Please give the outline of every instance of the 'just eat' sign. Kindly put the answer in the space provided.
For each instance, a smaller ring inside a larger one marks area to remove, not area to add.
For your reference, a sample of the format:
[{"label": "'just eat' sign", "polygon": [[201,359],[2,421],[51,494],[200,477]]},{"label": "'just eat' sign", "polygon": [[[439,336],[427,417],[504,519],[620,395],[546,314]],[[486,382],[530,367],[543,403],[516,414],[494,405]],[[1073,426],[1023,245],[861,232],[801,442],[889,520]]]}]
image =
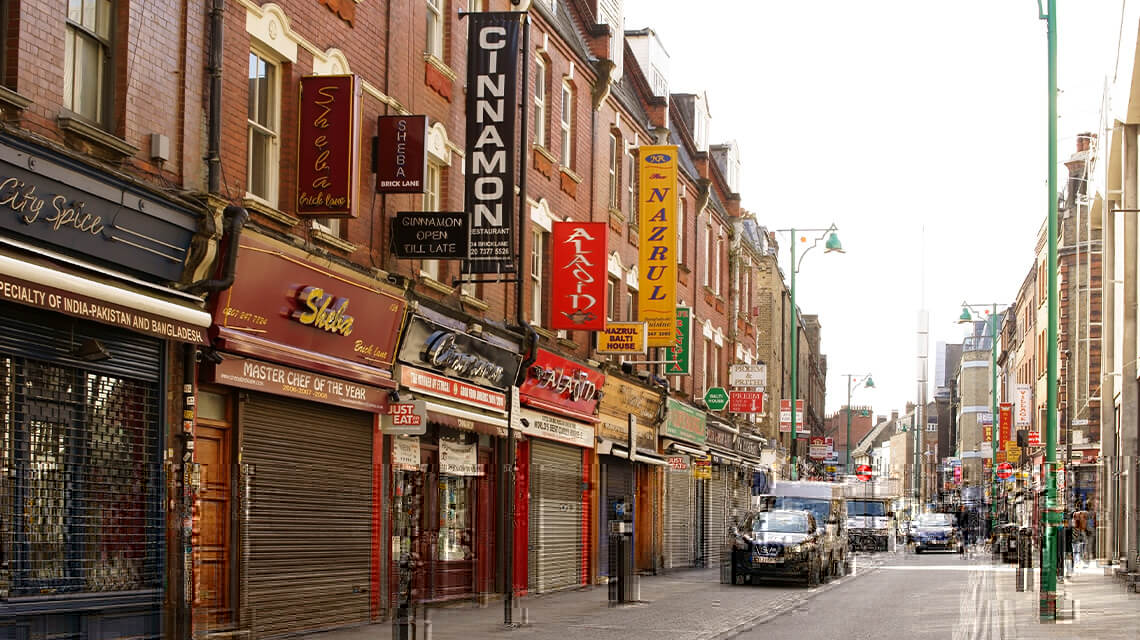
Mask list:
[{"label": "'just eat' sign", "polygon": [[422,399],[409,402],[393,402],[388,404],[388,408],[383,417],[381,427],[383,433],[390,434],[421,435],[425,433],[427,421],[426,416],[426,403]]}]

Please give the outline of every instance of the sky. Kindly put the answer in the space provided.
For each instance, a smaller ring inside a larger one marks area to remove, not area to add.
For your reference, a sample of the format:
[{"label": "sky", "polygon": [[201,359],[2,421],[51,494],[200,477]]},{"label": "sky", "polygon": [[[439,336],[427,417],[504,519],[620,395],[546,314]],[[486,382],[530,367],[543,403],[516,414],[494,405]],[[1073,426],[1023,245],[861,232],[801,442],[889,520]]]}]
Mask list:
[{"label": "sky", "polygon": [[[929,312],[931,395],[937,342],[960,343],[966,329],[956,323],[963,303],[1010,305],[1033,264],[1036,239],[1046,220],[1048,196],[1047,37],[1035,0],[737,0],[625,0],[625,29],[653,28],[669,55],[670,92],[706,93],[712,115],[711,142],[736,141],[741,151],[741,204],[770,229],[838,227],[845,254],[823,253],[822,245],[807,254],[797,275],[796,297],[802,313],[820,315],[823,353],[828,357],[827,414],[839,410],[847,401],[847,374],[873,374],[875,389],[857,389],[851,401],[885,415],[917,399],[918,316],[923,307]],[[1104,83],[1116,60],[1122,0],[1058,0],[1058,159],[1063,163],[1075,150],[1077,133],[1098,130]],[[781,233],[781,264],[787,278],[789,233]]]}]

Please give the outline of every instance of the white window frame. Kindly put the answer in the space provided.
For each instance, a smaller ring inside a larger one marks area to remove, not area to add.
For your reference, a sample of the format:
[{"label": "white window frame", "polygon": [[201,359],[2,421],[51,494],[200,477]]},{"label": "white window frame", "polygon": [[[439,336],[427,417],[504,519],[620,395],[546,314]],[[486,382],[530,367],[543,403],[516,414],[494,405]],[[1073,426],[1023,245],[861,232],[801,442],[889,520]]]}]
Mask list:
[{"label": "white window frame", "polygon": [[711,343],[711,339],[705,338],[701,351],[702,351],[702,367],[704,387],[705,391],[711,388],[709,372],[709,352]]},{"label": "white window frame", "polygon": [[628,169],[625,181],[627,193],[627,201],[626,214],[631,224],[637,225],[639,221],[634,218],[637,214],[636,199],[636,184],[635,180],[638,168],[636,160],[633,153],[633,146],[629,146],[625,155],[628,159]]},{"label": "white window frame", "polygon": [[[443,166],[429,159],[424,178],[424,189],[422,205],[422,211],[441,211],[442,179]],[[440,260],[421,260],[421,273],[437,281],[440,279]]]},{"label": "white window frame", "polygon": [[[270,121],[264,124],[248,119],[249,100],[254,99],[251,93],[247,98],[247,169],[246,192],[247,197],[264,203],[274,208],[278,207],[280,177],[281,111],[281,64],[277,59],[257,47],[250,47],[250,64],[254,57],[265,64],[267,76],[272,69],[273,78],[269,82],[269,95],[267,99],[270,104],[265,116]],[[268,137],[268,145],[265,156],[264,178],[265,184],[265,194],[254,193],[251,189],[254,172],[253,162],[254,154],[254,132]],[[247,67],[247,84],[249,79],[249,71]]]},{"label": "white window frame", "polygon": [[561,119],[560,117],[561,137],[560,161],[563,167],[573,170],[573,126],[575,98],[573,89],[567,81],[563,81],[562,86]]},{"label": "white window frame", "polygon": [[684,244],[685,222],[685,203],[683,198],[678,197],[677,202],[677,222],[676,226],[677,232],[677,238],[676,251],[678,264],[684,264]]},{"label": "white window frame", "polygon": [[703,264],[703,284],[707,287],[711,287],[712,277],[712,268],[710,264],[714,259],[713,232],[712,224],[706,224],[704,228],[706,229],[705,246],[705,260]]},{"label": "white window frame", "polygon": [[[113,46],[115,5],[108,0],[84,0],[74,16],[70,10],[65,17],[66,27],[63,98],[63,105],[73,113],[105,129],[110,127],[110,94],[115,89],[111,61]],[[78,104],[88,83],[95,83],[94,105]],[[80,43],[93,43],[96,49],[94,61],[83,53],[87,48],[79,47]],[[88,16],[83,5],[94,5],[94,10]],[[93,17],[94,24],[88,23],[87,17]]]},{"label": "white window frame", "polygon": [[632,288],[626,287],[625,292],[626,290],[625,300],[626,304],[625,315],[627,321],[634,321],[637,319],[634,315],[635,300],[638,292]]},{"label": "white window frame", "polygon": [[612,276],[607,279],[607,307],[606,314],[607,320],[613,321],[615,316],[615,311],[617,308],[617,293],[620,281]]},{"label": "white window frame", "polygon": [[532,294],[531,317],[532,323],[542,326],[544,320],[543,313],[543,270],[545,233],[540,229],[532,229],[531,266]]},{"label": "white window frame", "polygon": [[720,233],[719,229],[717,229],[716,236],[715,252],[714,252],[716,261],[715,266],[715,281],[714,292],[718,295],[722,295],[722,282],[723,260],[724,240]]},{"label": "white window frame", "polygon": [[540,56],[535,57],[535,77],[534,110],[535,127],[534,144],[544,148],[548,148],[547,129],[547,94],[546,90],[547,76],[547,66],[545,60]]},{"label": "white window frame", "polygon": [[446,0],[426,0],[426,37],[425,41],[426,53],[442,61],[444,53],[444,21]]},{"label": "white window frame", "polygon": [[619,162],[620,155],[618,151],[618,137],[613,133],[609,133],[609,205],[611,209],[618,209],[620,206],[619,190],[618,181],[620,177]]}]

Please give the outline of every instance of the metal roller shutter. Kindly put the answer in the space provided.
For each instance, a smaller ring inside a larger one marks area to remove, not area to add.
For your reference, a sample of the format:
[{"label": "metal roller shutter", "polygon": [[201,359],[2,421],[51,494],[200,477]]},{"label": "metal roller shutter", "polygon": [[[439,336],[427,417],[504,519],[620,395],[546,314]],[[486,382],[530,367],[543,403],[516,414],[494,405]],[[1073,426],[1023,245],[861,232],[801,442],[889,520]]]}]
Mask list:
[{"label": "metal roller shutter", "polygon": [[729,479],[730,503],[730,510],[727,522],[729,528],[740,525],[743,521],[750,506],[751,488],[750,484],[751,470],[732,469]]},{"label": "metal roller shutter", "polygon": [[582,527],[581,481],[582,477],[582,454],[580,449],[539,440],[531,440],[530,493],[530,511],[529,590],[537,594],[581,585]]},{"label": "metal roller shutter", "polygon": [[240,409],[244,490],[243,571],[243,613],[254,638],[335,627],[368,621],[371,524],[371,475],[372,415],[332,406],[252,393]]},{"label": "metal roller shutter", "polygon": [[666,471],[665,528],[665,568],[669,569],[692,566],[693,554],[693,538],[695,531],[693,518],[695,490],[690,470],[678,471],[670,469]]},{"label": "metal roller shutter", "polygon": [[727,528],[726,523],[728,508],[728,493],[727,482],[730,469],[724,466],[716,466],[713,471],[713,477],[707,481],[708,491],[708,497],[705,515],[706,523],[704,540],[706,565],[710,567],[719,566],[721,550],[725,540]]}]

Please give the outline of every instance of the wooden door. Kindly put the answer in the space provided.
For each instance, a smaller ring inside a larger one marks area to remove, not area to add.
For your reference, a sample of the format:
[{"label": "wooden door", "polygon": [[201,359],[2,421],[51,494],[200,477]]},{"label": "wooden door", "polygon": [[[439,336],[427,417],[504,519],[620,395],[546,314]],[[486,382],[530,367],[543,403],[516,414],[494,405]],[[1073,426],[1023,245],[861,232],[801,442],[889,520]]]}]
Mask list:
[{"label": "wooden door", "polygon": [[230,517],[231,483],[230,430],[226,425],[210,426],[200,423],[197,428],[196,452],[200,473],[200,482],[195,521],[195,539],[193,543],[196,569],[195,610],[196,627],[201,630],[214,629],[230,625],[233,618],[230,553],[231,526]]}]

